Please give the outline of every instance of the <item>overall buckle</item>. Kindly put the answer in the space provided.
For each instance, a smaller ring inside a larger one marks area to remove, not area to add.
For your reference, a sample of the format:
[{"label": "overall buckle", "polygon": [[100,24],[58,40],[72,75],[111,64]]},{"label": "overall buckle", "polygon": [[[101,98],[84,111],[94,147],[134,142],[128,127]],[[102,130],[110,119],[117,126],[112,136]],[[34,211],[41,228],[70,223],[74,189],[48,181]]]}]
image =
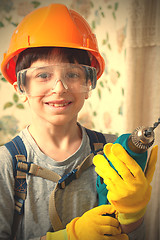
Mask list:
[{"label": "overall buckle", "polygon": [[76,175],[77,169],[72,170],[70,173],[69,173],[63,176],[58,182],[58,184],[59,188],[63,189],[72,181],[76,179]]}]

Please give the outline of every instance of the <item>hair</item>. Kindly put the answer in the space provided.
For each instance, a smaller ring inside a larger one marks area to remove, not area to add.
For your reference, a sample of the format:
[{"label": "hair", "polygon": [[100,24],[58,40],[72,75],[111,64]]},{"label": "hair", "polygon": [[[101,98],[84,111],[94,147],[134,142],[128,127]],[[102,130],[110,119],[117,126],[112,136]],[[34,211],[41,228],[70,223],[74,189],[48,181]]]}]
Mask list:
[{"label": "hair", "polygon": [[62,60],[66,60],[70,62],[68,63],[74,63],[79,62],[77,63],[90,66],[92,64],[91,63],[88,52],[85,50],[71,48],[53,47],[37,47],[35,48],[28,48],[21,52],[18,57],[16,64],[16,74],[21,70],[29,68],[32,64],[34,62],[38,60],[50,60],[54,57],[54,58],[58,57],[58,60],[61,56]]}]

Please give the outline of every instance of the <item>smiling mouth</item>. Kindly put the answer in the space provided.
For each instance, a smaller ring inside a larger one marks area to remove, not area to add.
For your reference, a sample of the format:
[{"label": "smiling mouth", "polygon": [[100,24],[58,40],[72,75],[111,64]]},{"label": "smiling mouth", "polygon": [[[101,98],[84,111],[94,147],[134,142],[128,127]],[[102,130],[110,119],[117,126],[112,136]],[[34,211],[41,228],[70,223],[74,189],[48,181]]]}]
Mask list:
[{"label": "smiling mouth", "polygon": [[68,103],[60,103],[62,104],[54,103],[47,103],[47,105],[57,108],[64,107],[72,103],[70,102],[66,102]]}]

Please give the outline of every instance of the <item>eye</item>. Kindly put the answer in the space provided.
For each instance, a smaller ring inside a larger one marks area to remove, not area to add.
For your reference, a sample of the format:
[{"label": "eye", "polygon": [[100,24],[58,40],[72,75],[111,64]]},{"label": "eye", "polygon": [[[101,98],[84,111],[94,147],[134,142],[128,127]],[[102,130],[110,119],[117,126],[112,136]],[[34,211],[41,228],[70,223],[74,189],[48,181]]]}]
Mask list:
[{"label": "eye", "polygon": [[81,80],[83,77],[80,70],[76,68],[77,69],[72,69],[67,71],[65,75],[65,77],[67,81],[73,83],[73,82],[77,83],[77,82],[81,81]]},{"label": "eye", "polygon": [[51,79],[51,74],[46,72],[44,73],[40,73],[36,75],[36,78],[40,81],[47,81]]},{"label": "eye", "polygon": [[43,78],[44,79],[49,77],[49,74],[47,73],[40,73],[42,74],[38,74],[39,79],[40,78]]},{"label": "eye", "polygon": [[68,77],[66,78],[79,78],[80,76],[80,74],[76,72],[68,72],[66,76]]}]

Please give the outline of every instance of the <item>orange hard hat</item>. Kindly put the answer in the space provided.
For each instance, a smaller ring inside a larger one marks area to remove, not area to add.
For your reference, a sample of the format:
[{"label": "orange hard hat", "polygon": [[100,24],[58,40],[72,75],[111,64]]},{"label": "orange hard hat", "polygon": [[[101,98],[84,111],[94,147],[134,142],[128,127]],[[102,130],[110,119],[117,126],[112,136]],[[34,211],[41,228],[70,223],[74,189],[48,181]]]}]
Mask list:
[{"label": "orange hard hat", "polygon": [[48,6],[39,8],[35,10],[26,16],[17,27],[14,32],[11,39],[8,51],[4,54],[4,58],[1,65],[1,70],[6,80],[12,84],[17,80],[15,71],[16,61],[19,53],[27,48],[36,47],[64,47],[80,49],[88,51],[91,59],[91,65],[96,68],[97,72],[97,79],[101,76],[104,70],[105,65],[103,57],[101,56],[99,52],[96,38],[91,29],[89,25],[83,17],[79,14],[73,10],[69,10],[65,5],[61,4],[51,4]]}]

